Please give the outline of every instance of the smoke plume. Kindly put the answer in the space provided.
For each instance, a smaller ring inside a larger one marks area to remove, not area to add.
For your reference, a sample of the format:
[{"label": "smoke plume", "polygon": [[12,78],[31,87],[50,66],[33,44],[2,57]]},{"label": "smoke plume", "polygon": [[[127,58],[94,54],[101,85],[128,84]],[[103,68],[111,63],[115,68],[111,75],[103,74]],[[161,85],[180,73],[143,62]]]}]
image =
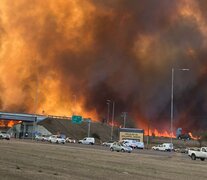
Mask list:
[{"label": "smoke plume", "polygon": [[[121,123],[121,112],[128,111],[128,125],[145,128],[149,125],[153,128],[169,130],[170,118],[171,88],[171,69],[175,67],[174,82],[174,126],[193,131],[207,128],[207,63],[206,59],[207,37],[207,4],[205,0],[159,0],[155,1],[151,0],[140,1],[134,0],[106,0],[102,1],[94,0],[21,0],[15,1],[1,0],[0,9],[0,105],[1,111],[8,111],[65,115],[69,116],[73,113],[99,120],[106,117],[107,113],[106,99],[115,101],[115,119]],[[191,71],[180,71],[181,68],[189,68]]]}]

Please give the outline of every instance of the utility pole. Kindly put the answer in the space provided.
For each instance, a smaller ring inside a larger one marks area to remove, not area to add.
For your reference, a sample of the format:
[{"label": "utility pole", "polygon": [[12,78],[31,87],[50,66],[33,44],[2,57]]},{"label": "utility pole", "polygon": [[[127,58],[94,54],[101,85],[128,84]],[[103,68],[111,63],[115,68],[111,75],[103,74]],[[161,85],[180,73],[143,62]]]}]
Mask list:
[{"label": "utility pole", "polygon": [[91,121],[92,120],[88,119],[88,137],[90,137],[90,125]]},{"label": "utility pole", "polygon": [[123,112],[122,114],[124,121],[124,127],[123,125],[124,129],[126,126],[126,122],[127,112]]},{"label": "utility pole", "polygon": [[113,140],[113,132],[114,124],[114,120],[115,106],[115,102],[113,100],[113,104],[112,115],[112,120],[111,133],[111,140]]},{"label": "utility pole", "polygon": [[107,100],[107,105],[108,109],[107,114],[107,125],[109,123],[110,117],[110,101]]},{"label": "utility pole", "polygon": [[149,146],[149,135],[150,137],[149,133],[150,125],[150,120],[148,120],[148,129],[147,142],[147,150]]}]

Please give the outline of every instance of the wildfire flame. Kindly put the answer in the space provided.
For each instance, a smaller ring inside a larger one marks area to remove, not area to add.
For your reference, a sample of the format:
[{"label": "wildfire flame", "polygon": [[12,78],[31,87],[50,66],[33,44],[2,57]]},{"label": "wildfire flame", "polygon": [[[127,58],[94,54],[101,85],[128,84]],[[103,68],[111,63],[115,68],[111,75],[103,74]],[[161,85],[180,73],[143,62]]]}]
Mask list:
[{"label": "wildfire flame", "polygon": [[19,121],[9,120],[10,121],[6,120],[1,120],[0,123],[0,127],[6,127],[4,128],[8,127],[12,127],[17,124],[19,124],[23,121]]},{"label": "wildfire flame", "polygon": [[176,137],[173,133],[171,137],[171,135],[172,134],[166,131],[160,132],[156,129],[153,130],[149,129],[149,133],[147,129],[144,130],[145,135],[153,136],[160,137],[170,137],[175,138]]},{"label": "wildfire flame", "polygon": [[191,132],[190,131],[189,133],[190,137],[194,140],[198,140],[200,138],[196,136],[193,136]]}]

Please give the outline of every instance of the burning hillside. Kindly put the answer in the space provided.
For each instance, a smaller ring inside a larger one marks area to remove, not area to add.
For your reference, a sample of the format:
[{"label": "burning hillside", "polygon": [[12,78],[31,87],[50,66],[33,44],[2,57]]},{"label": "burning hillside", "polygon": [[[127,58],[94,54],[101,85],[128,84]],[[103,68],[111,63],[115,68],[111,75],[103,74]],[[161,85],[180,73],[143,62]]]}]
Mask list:
[{"label": "burning hillside", "polygon": [[207,75],[206,51],[207,43],[207,15],[206,11],[207,3],[203,0],[156,0],[137,1],[119,0],[107,0],[103,1],[89,0],[61,0],[57,1],[47,0],[25,0],[13,1],[1,0],[0,7],[0,88],[1,92],[0,99],[0,108],[5,111],[52,114],[63,115],[70,115],[74,113],[95,119],[100,119],[106,116],[107,107],[106,100],[111,99],[115,101],[115,119],[119,119],[121,112],[127,111],[131,118],[130,122],[138,127],[146,129],[149,123],[152,129],[169,131],[170,111],[171,75],[171,68],[190,68],[189,72],[175,71],[174,92],[175,119],[174,123],[175,127],[184,127],[190,131],[207,128],[207,93]]}]

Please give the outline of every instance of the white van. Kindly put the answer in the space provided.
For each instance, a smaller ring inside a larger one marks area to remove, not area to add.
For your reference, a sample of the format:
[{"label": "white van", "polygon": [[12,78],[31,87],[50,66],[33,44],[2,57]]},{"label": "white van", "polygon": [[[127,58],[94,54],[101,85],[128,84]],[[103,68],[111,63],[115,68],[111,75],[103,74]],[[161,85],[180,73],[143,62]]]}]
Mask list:
[{"label": "white van", "polygon": [[153,150],[168,151],[172,151],[174,148],[173,149],[173,144],[169,143],[163,143],[163,144],[155,146],[152,147]]},{"label": "white van", "polygon": [[83,139],[78,141],[79,144],[89,144],[94,145],[95,143],[95,139],[92,137],[86,137]]}]

